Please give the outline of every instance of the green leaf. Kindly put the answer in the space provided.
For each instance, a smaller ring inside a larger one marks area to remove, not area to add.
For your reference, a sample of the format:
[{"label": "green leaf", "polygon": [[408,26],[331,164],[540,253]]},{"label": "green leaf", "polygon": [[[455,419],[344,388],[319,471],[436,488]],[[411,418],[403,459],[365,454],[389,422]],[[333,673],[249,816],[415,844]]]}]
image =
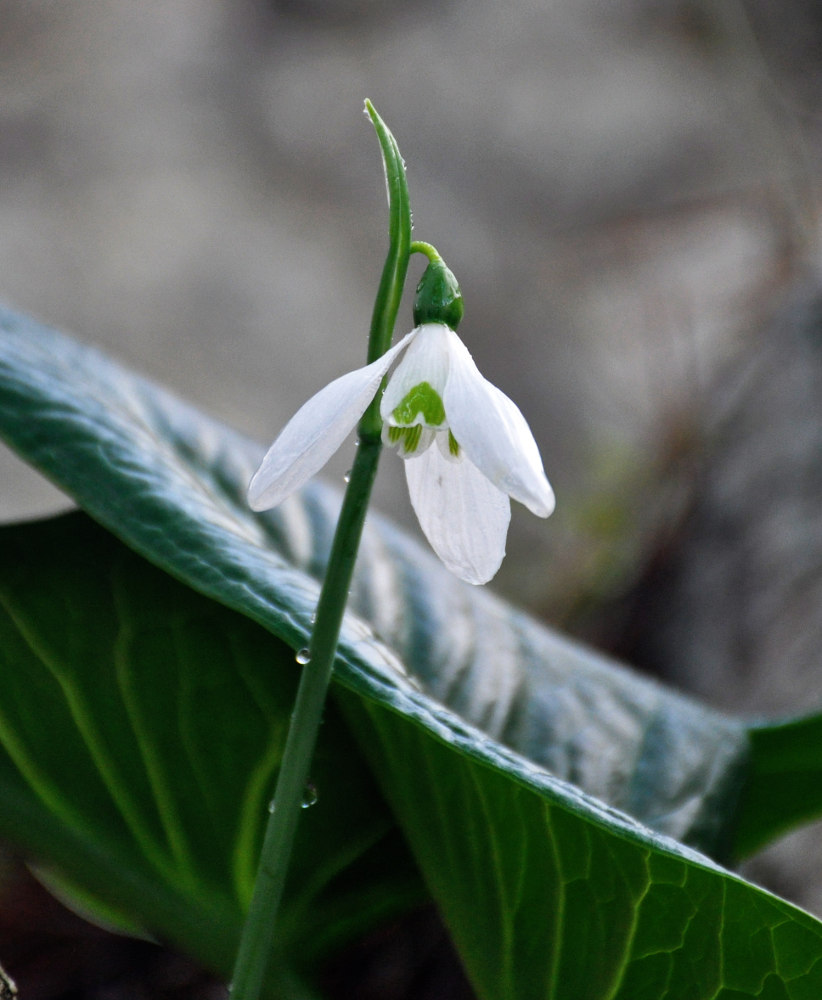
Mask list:
[{"label": "green leaf", "polygon": [[750,768],[743,788],[735,833],[734,854],[740,857],[755,851],[779,834],[785,832],[799,823],[818,817],[822,812],[822,714],[770,724],[761,723],[750,727],[752,751]]},{"label": "green leaf", "polygon": [[[586,998],[817,997],[822,989],[822,924],[671,839],[671,834],[718,852],[729,846],[737,796],[748,759],[748,734],[741,722],[707,711],[560,638],[484,591],[463,587],[406,537],[375,516],[366,534],[351,611],[344,625],[337,668],[338,696],[439,904],[481,997],[530,1000],[533,996]],[[63,485],[97,519],[162,569],[259,622],[294,649],[304,646],[338,502],[337,494],[315,484],[267,517],[253,517],[243,503],[244,487],[261,451],[99,355],[21,318],[0,316],[0,429],[19,451]]]},{"label": "green leaf", "polygon": [[629,825],[616,815],[595,814],[581,796],[576,808],[516,760],[494,769],[467,755],[455,754],[449,746],[371,702],[345,697],[344,702],[392,804],[483,1000],[542,997],[581,1000],[736,1000],[745,996],[816,1000],[822,988],[822,925],[812,917],[710,864],[707,859]]},{"label": "green leaf", "polygon": [[[140,927],[177,942],[219,973],[230,973],[242,915],[250,896],[273,781],[284,744],[297,679],[292,650],[251,621],[199,595],[146,562],[85,516],[76,512],[48,522],[0,528],[0,832],[56,869],[60,884],[97,915],[129,928]],[[416,872],[368,772],[332,705],[328,707],[311,775],[319,799],[304,815],[279,933],[280,950],[294,962],[308,967],[380,918],[424,897]]]},{"label": "green leaf", "polygon": [[[336,675],[343,684],[435,730],[453,725],[451,709],[467,722],[461,744],[467,753],[480,753],[472,726],[653,828],[717,854],[725,850],[748,751],[747,732],[739,722],[703,708],[555,634],[485,590],[461,585],[434,557],[378,516],[368,515],[350,607],[342,632]],[[0,432],[22,455],[61,485],[81,506],[138,552],[196,589],[258,621],[294,649],[305,646],[340,502],[339,494],[317,482],[273,511],[254,516],[245,504],[245,489],[263,450],[94,351],[21,317],[0,311]]]}]

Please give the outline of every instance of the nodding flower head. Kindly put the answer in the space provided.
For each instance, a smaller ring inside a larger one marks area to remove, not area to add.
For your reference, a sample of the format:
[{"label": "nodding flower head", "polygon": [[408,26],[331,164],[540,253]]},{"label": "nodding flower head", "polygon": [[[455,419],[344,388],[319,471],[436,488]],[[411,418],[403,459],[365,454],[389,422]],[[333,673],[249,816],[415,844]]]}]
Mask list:
[{"label": "nodding flower head", "polygon": [[535,440],[520,410],[506,395],[482,376],[466,348],[444,315],[457,324],[462,314],[461,296],[449,270],[452,287],[441,269],[428,268],[419,285],[415,310],[416,328],[375,362],[335,380],[308,401],[289,422],[269,450],[251,482],[247,498],[254,511],[276,506],[316,473],[349,435],[379,390],[383,379],[395,361],[400,360],[389,379],[380,403],[384,442],[403,458],[412,505],[431,546],[450,571],[469,583],[482,584],[494,577],[504,557],[511,498],[525,504],[536,516],[547,517],[554,509],[554,494],[546,477]]}]

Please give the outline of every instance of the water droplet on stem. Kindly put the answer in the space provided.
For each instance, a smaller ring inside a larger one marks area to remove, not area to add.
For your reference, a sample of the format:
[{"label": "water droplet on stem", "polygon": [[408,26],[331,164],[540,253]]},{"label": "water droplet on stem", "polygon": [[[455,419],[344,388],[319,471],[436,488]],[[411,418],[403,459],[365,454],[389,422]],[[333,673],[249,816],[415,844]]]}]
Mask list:
[{"label": "water droplet on stem", "polygon": [[295,658],[297,663],[301,665],[305,665],[309,663],[311,658],[310,655],[310,650],[306,647],[299,650]]},{"label": "water droplet on stem", "polygon": [[309,782],[305,787],[301,804],[303,809],[307,809],[315,805],[318,800],[318,792],[316,787],[313,783]]}]

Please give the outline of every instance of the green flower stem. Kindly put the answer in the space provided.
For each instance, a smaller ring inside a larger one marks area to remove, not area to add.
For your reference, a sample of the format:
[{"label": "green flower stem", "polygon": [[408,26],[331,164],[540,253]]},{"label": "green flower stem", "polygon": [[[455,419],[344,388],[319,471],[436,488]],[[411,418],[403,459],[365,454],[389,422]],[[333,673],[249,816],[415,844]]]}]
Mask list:
[{"label": "green flower stem", "polygon": [[342,508],[317,609],[315,626],[309,646],[310,660],[304,665],[275,791],[274,806],[268,822],[252,899],[239,949],[232,981],[232,1000],[255,1000],[260,994],[274,939],[276,916],[280,904],[318,732],[333,667],[339,634],[369,498],[377,467],[381,443],[373,440],[362,441],[358,449]]},{"label": "green flower stem", "polygon": [[[242,933],[232,981],[232,1000],[257,1000],[264,983],[276,931],[276,918],[283,892],[312,759],[334,663],[341,625],[381,448],[379,394],[363,416],[359,429],[359,445],[342,505],[317,608],[315,625],[309,644],[310,660],[304,665],[274,795],[274,807],[269,818],[250,907]],[[383,354],[390,345],[405,280],[410,252],[411,218],[403,163],[395,140],[368,101],[365,108],[373,123],[382,149],[389,194],[389,248],[373,311],[368,352],[369,363]]]},{"label": "green flower stem", "polygon": [[431,263],[441,263],[442,259],[435,247],[431,244],[420,241],[415,241],[410,244],[410,253],[420,253],[426,256]]}]

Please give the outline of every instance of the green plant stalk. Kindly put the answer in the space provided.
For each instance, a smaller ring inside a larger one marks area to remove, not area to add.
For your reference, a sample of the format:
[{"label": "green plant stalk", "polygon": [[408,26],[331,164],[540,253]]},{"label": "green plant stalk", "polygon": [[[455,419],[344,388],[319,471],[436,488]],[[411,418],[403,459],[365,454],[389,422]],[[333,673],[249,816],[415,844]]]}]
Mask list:
[{"label": "green plant stalk", "polygon": [[432,263],[442,262],[440,254],[432,244],[421,241],[415,241],[410,244],[410,252],[423,254]]},{"label": "green plant stalk", "polygon": [[[381,425],[378,394],[361,419],[358,432],[358,448],[346,490],[317,607],[315,624],[309,645],[310,660],[304,665],[276,786],[272,809],[265,833],[255,885],[241,938],[231,985],[232,1000],[257,1000],[263,987],[276,931],[276,918],[285,885],[294,840],[333,667],[348,594],[381,448]],[[393,137],[368,101],[365,109],[374,125],[382,150],[389,196],[389,248],[375,302],[369,338],[368,363],[383,355],[390,345],[407,271],[410,252],[411,217],[403,162]]]}]

